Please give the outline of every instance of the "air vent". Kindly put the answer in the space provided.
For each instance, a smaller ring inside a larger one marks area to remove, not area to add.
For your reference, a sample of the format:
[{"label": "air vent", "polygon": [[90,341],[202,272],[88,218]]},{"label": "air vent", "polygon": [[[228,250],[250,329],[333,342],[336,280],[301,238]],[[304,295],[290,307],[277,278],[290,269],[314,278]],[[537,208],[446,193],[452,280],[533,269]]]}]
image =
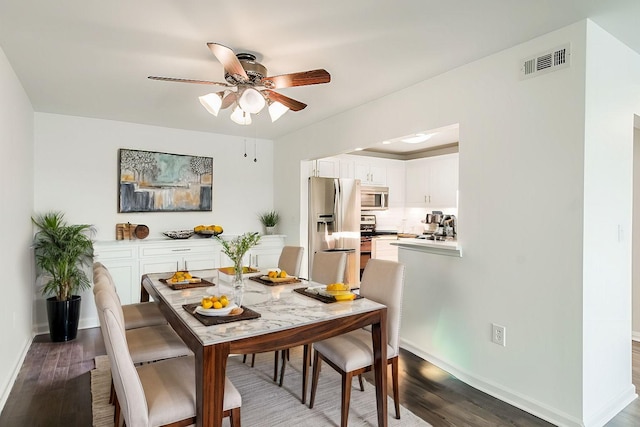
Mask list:
[{"label": "air vent", "polygon": [[551,71],[555,71],[569,66],[570,50],[570,45],[568,42],[567,44],[524,60],[521,64],[520,71],[520,75],[521,79],[537,76]]}]

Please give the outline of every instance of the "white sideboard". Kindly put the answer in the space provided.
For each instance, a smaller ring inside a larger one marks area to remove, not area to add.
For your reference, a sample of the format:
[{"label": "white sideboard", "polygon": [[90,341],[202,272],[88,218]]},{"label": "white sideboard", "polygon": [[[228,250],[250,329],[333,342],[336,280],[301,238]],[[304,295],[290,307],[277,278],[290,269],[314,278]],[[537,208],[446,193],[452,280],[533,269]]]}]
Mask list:
[{"label": "white sideboard", "polygon": [[[94,260],[102,263],[107,267],[113,278],[122,304],[139,302],[141,276],[150,273],[172,272],[181,269],[195,270],[208,269],[232,265],[228,258],[222,253],[222,247],[218,241],[212,238],[192,238],[183,240],[161,239],[142,240],[100,241],[94,243]],[[248,253],[246,263],[260,268],[276,267],[284,244],[285,235],[261,236],[260,243]]]}]

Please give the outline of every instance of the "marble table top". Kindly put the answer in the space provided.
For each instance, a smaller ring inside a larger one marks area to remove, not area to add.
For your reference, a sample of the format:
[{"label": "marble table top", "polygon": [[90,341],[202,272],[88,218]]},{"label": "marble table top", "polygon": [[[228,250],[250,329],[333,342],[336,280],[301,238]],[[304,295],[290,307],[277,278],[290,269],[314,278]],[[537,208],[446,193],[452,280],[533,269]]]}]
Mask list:
[{"label": "marble table top", "polygon": [[183,304],[199,302],[203,296],[218,295],[227,295],[230,299],[233,294],[231,282],[219,278],[217,269],[211,270],[191,271],[192,276],[200,277],[216,284],[214,287],[173,290],[158,280],[171,277],[174,272],[150,274],[146,275],[159,295],[177,314],[182,320],[197,336],[203,345],[208,345],[250,337],[293,328],[308,324],[377,310],[385,306],[365,298],[349,301],[341,301],[333,303],[325,303],[292,291],[299,287],[316,286],[320,284],[304,280],[298,283],[269,286],[244,278],[245,289],[243,305],[261,314],[261,318],[208,326],[204,325],[182,307]]}]

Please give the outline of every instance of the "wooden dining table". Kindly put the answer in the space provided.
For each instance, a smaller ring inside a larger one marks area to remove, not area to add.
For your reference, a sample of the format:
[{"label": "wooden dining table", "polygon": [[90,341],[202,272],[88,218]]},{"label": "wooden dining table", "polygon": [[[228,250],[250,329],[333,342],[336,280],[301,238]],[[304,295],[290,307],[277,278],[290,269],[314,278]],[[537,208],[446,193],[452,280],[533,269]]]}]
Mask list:
[{"label": "wooden dining table", "polygon": [[[174,290],[161,281],[172,276],[173,272],[142,275],[141,301],[149,301],[150,297],[156,302],[172,327],[195,354],[196,412],[196,426],[221,426],[223,417],[223,401],[227,359],[230,354],[247,354],[278,350],[312,343],[371,325],[374,354],[374,374],[379,427],[387,426],[387,367],[387,307],[363,297],[355,300],[326,303],[294,291],[292,289],[320,285],[304,280],[296,283],[267,286],[244,277],[245,289],[242,305],[260,314],[260,318],[206,326],[184,309],[182,305],[199,302],[204,295],[232,295],[231,283],[216,269],[211,270],[191,271],[192,275],[212,282],[216,286]],[[302,375],[307,376],[309,354],[305,354]]]}]

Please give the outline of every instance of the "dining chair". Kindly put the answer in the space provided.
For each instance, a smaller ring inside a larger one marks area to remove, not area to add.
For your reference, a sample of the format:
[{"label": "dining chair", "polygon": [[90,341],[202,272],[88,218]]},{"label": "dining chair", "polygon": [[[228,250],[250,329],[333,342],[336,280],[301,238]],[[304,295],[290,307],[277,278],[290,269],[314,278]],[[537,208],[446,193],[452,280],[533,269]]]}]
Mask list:
[{"label": "dining chair", "polygon": [[[372,345],[372,335],[369,328],[363,328],[335,337],[314,343],[313,374],[309,407],[313,408],[322,360],[342,375],[342,394],[341,427],[347,427],[352,381],[354,376],[358,375],[361,391],[365,391],[361,375],[371,370],[374,362],[374,357]],[[404,265],[393,261],[377,259],[371,259],[365,268],[360,286],[360,295],[366,298],[387,305],[387,330],[388,334],[387,357],[387,362],[392,368],[392,384],[396,418],[400,419],[398,376],[399,335],[404,281]]]},{"label": "dining chair", "polygon": [[[159,309],[157,304],[153,302],[142,302],[140,303],[126,304],[122,306],[125,322],[125,329],[133,329],[147,326],[167,324],[166,319]],[[115,283],[112,276],[107,268],[101,262],[94,262],[93,266],[94,284],[96,275],[105,275],[108,282],[117,293]]]},{"label": "dining chair", "polygon": [[[304,250],[304,247],[292,246],[284,246],[280,255],[278,263],[278,268],[287,272],[288,275],[298,277],[300,273]],[[274,366],[274,382],[277,378],[278,363],[279,357],[279,352],[277,350],[274,356],[275,357]],[[251,367],[254,367],[255,363],[255,352],[251,356]],[[247,362],[246,361],[247,356],[246,353],[243,357],[243,363]]]},{"label": "dining chair", "polygon": [[[339,283],[343,281],[347,260],[347,253],[338,251],[334,252],[324,252],[320,251],[315,253],[312,265],[311,280],[314,282],[324,284]],[[311,363],[310,343],[303,346],[303,378],[301,402],[306,404],[307,386],[307,375],[308,367]],[[282,386],[286,365],[289,353],[289,348],[284,350],[276,351],[274,367],[274,381],[276,381],[278,368],[278,360],[281,359],[281,366],[279,382],[279,386]]]},{"label": "dining chair", "polygon": [[298,277],[300,273],[304,250],[304,247],[294,246],[284,246],[280,255],[278,263],[278,268],[287,272],[287,274],[293,276]]},{"label": "dining chair", "polygon": [[[158,427],[163,426],[180,427],[195,424],[196,414],[195,358],[191,356],[170,359],[150,364],[136,366],[130,354],[127,338],[118,303],[105,288],[96,292],[95,297],[102,333],[110,363],[112,376],[116,392],[115,405],[115,427],[119,426],[122,418],[126,427]],[[230,417],[231,427],[241,427],[240,409],[242,401],[241,396],[230,380],[226,377],[224,390],[217,391],[224,394],[223,417]]]}]

